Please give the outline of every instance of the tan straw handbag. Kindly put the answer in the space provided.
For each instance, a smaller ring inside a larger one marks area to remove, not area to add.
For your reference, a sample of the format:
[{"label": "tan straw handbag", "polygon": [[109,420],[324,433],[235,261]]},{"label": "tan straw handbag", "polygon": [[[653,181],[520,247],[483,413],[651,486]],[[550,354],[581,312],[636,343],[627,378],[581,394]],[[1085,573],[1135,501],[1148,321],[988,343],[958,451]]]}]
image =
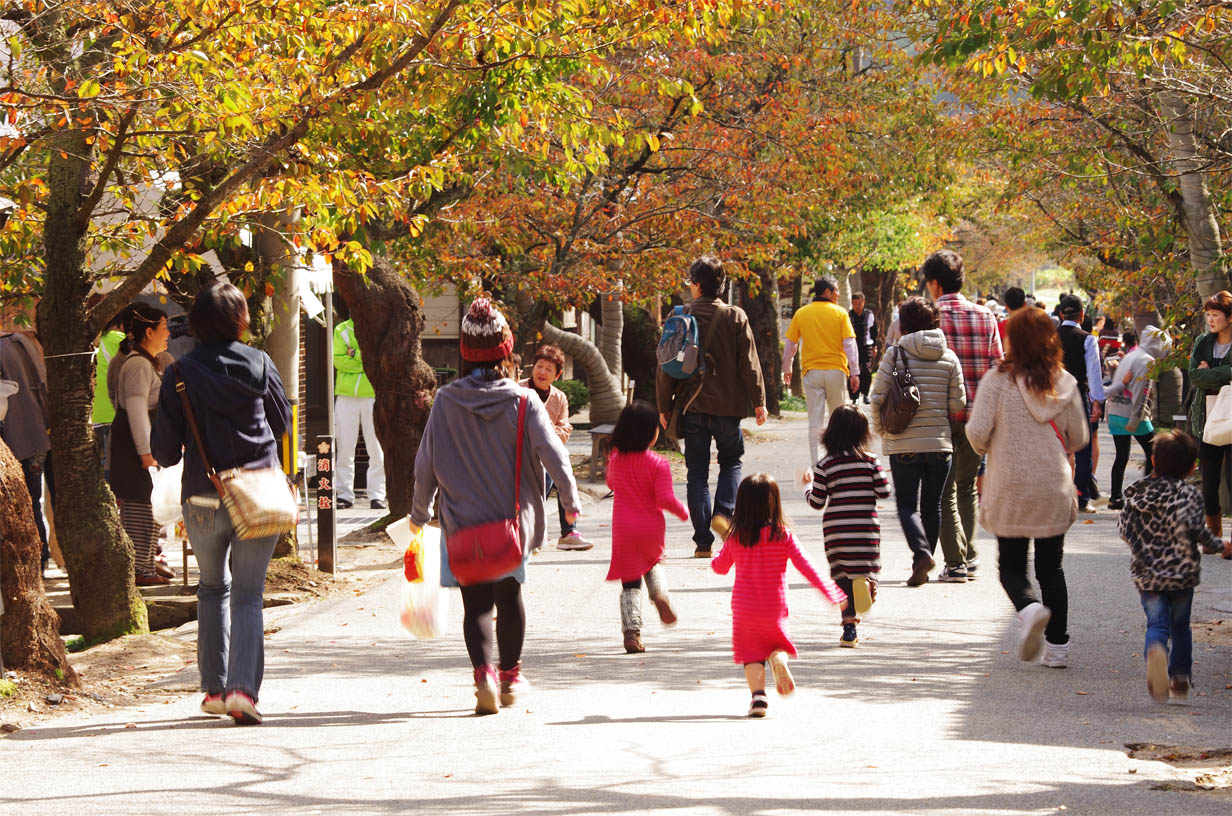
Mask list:
[{"label": "tan straw handbag", "polygon": [[298,507],[285,475],[277,466],[251,469],[235,468],[220,472],[215,471],[208,458],[196,419],[186,392],[186,386],[181,374],[176,386],[184,407],[185,414],[209,478],[228,512],[238,539],[247,540],[283,534],[293,529],[297,525]]}]

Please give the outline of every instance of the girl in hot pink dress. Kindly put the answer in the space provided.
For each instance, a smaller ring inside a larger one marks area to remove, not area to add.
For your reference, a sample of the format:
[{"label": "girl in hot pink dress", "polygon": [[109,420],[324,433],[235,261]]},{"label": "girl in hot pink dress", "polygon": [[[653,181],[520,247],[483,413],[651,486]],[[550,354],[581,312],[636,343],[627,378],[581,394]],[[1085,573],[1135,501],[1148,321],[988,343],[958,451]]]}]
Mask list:
[{"label": "girl in hot pink dress", "polygon": [[670,626],[677,621],[670,604],[660,562],[665,553],[665,509],[684,521],[688,520],[688,511],[674,494],[670,469],[665,458],[650,451],[658,436],[658,415],[653,404],[639,401],[627,406],[622,410],[612,434],[612,451],[607,469],[607,484],[614,493],[611,562],[607,580],[622,581],[621,614],[625,650],[631,654],[645,651],[641,636],[641,585],[643,581],[663,623]]},{"label": "girl in hot pink dress", "polygon": [[787,631],[786,566],[788,559],[831,603],[842,604],[847,596],[831,579],[822,577],[787,525],[783,513],[778,485],[770,475],[760,473],[744,478],[738,490],[731,534],[710,564],[716,573],[725,574],[735,565],[736,572],[731,602],[733,619],[732,645],[734,662],[743,664],[752,699],[748,713],[749,717],[765,717],[768,705],[765,689],[765,662],[769,660],[778,694],[789,695],[795,687],[787,662],[788,657],[798,655]]}]

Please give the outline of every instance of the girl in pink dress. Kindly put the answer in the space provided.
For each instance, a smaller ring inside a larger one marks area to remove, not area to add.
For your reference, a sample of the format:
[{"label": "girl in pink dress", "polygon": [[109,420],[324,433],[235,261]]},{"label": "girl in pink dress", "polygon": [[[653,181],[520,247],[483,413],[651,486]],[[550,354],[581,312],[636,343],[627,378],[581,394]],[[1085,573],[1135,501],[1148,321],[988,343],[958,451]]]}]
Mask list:
[{"label": "girl in pink dress", "polygon": [[787,629],[786,566],[788,559],[831,603],[842,604],[847,596],[831,579],[822,577],[787,525],[783,513],[778,485],[770,475],[760,473],[744,478],[737,493],[732,532],[710,565],[716,573],[725,574],[735,565],[736,571],[731,603],[733,619],[732,641],[734,662],[744,665],[746,679],[753,697],[747,716],[765,717],[768,705],[765,689],[765,662],[769,660],[778,694],[789,695],[795,687],[786,659],[797,655]]},{"label": "girl in pink dress", "polygon": [[641,585],[644,578],[649,595],[665,625],[674,625],[677,619],[671,607],[660,563],[665,553],[665,509],[684,521],[688,521],[688,511],[674,494],[670,469],[665,458],[649,450],[658,438],[658,416],[654,405],[638,400],[622,410],[611,436],[612,449],[606,475],[608,487],[614,492],[611,564],[606,580],[622,581],[621,614],[625,651],[630,654],[646,651],[641,638]]}]

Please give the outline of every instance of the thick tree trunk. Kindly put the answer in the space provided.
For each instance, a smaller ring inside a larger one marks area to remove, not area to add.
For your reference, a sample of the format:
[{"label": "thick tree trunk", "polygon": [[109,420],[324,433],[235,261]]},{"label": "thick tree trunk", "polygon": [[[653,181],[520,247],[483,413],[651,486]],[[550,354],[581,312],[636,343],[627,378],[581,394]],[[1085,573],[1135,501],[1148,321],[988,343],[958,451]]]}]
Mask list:
[{"label": "thick tree trunk", "polygon": [[619,379],[623,373],[622,342],[624,319],[624,305],[619,291],[601,295],[600,304],[602,322],[598,333],[598,348],[610,373]]},{"label": "thick tree trunk", "polygon": [[41,543],[35,526],[30,496],[26,488],[21,466],[4,442],[0,440],[0,596],[3,606],[3,615],[0,619],[0,651],[6,668],[18,668],[48,677],[58,677],[69,683],[76,683],[76,675],[67,661],[64,645],[59,636],[59,618],[47,601],[40,572]]},{"label": "thick tree trunk", "polygon": [[133,546],[121,527],[114,497],[103,479],[91,424],[94,375],[93,347],[97,337],[85,305],[94,281],[84,265],[83,232],[78,216],[82,190],[86,188],[90,152],[81,131],[63,132],[61,149],[49,150],[47,215],[44,228],[45,286],[37,309],[39,336],[47,357],[52,447],[55,462],[56,528],[70,582],[72,598],[87,640],[104,640],[130,633],[149,631],[146,609],[133,581]]},{"label": "thick tree trunk", "polygon": [[1195,135],[1194,111],[1188,101],[1178,95],[1167,93],[1161,96],[1162,108],[1168,120],[1165,124],[1173,159],[1173,166],[1181,196],[1180,217],[1189,239],[1190,262],[1200,296],[1204,300],[1221,290],[1229,288],[1229,275],[1222,267],[1223,251],[1219,226],[1206,179],[1200,168],[1198,144]]},{"label": "thick tree trunk", "polygon": [[414,463],[427,421],[436,385],[435,373],[422,357],[421,335],[424,325],[422,301],[410,284],[399,276],[387,259],[377,256],[367,276],[361,276],[335,262],[334,283],[351,314],[366,374],[375,391],[374,424],[384,455],[389,519],[396,519],[409,514],[414,491]]},{"label": "thick tree trunk", "polygon": [[766,407],[769,414],[780,415],[779,403],[782,384],[782,351],[780,342],[777,303],[777,282],[773,273],[763,267],[756,267],[755,271],[760,279],[756,296],[751,295],[751,289],[747,281],[739,281],[740,304],[748,316],[762,372],[766,393]]}]

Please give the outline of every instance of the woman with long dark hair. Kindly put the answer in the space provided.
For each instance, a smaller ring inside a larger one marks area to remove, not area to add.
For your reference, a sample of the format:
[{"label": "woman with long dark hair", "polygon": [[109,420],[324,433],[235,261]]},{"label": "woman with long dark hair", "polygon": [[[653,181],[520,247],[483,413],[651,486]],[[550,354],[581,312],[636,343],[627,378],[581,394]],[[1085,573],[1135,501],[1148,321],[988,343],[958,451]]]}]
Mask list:
[{"label": "woman with long dark hair", "polygon": [[[976,453],[988,455],[980,512],[981,524],[998,538],[1000,581],[1019,615],[1018,657],[1033,661],[1043,649],[1043,666],[1065,667],[1069,642],[1067,627],[1068,599],[1062,564],[1064,536],[1079,512],[1068,455],[1086,446],[1089,433],[1087,417],[1077,382],[1063,367],[1060,340],[1049,316],[1039,309],[1019,309],[1007,322],[1008,351],[1002,362],[983,376],[967,426],[967,435]],[[1042,599],[1036,599],[1026,574],[1028,546],[1034,539],[1035,569]]]},{"label": "woman with long dark hair", "polygon": [[109,483],[119,505],[121,524],[133,543],[135,580],[138,586],[169,584],[171,576],[159,573],[155,560],[160,530],[153,520],[151,500],[152,482],[148,469],[156,464],[151,448],[151,433],[163,374],[159,356],[166,350],[169,334],[165,312],[154,307],[138,303],[129,307],[124,314],[123,325],[125,336],[118,347],[123,360],[114,364],[114,389],[110,395],[116,412],[111,428]]}]

